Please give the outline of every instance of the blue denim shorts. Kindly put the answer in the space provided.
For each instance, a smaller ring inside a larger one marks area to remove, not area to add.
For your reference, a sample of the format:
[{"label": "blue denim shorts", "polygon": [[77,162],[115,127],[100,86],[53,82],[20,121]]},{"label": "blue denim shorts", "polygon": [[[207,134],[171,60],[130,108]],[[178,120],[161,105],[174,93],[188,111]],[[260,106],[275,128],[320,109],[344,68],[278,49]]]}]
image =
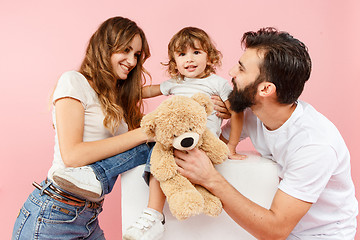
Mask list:
[{"label": "blue denim shorts", "polygon": [[[41,194],[41,190],[35,189],[30,195],[22,207],[16,220],[13,229],[12,240],[19,239],[27,240],[34,239],[88,239],[86,240],[98,239],[102,240],[105,239],[104,234],[98,223],[98,215],[102,210],[102,206],[96,209],[92,209],[85,207],[77,207],[62,203],[51,198],[45,194]],[[45,180],[40,185],[45,186]],[[47,188],[47,190],[52,192],[51,188]]]}]

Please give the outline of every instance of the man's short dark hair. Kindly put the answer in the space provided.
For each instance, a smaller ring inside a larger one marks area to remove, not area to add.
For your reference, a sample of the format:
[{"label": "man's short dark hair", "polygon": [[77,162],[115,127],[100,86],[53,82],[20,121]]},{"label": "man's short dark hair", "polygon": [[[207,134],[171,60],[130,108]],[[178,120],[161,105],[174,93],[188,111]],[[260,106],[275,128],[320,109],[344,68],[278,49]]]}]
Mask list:
[{"label": "man's short dark hair", "polygon": [[286,32],[281,32],[274,28],[263,28],[256,32],[246,32],[243,36],[242,43],[245,48],[264,50],[264,58],[263,63],[260,67],[260,78],[266,81],[273,83],[276,87],[277,96],[279,103],[288,104],[294,103],[300,96],[304,88],[305,82],[309,79],[311,71],[311,60],[307,48],[304,43],[303,43]]}]

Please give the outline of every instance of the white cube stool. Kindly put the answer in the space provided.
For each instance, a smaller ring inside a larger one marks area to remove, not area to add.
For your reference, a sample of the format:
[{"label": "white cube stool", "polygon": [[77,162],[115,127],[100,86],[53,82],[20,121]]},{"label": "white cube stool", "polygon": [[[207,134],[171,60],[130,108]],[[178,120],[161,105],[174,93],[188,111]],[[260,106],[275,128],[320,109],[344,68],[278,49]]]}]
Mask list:
[{"label": "white cube stool", "polygon": [[[276,165],[273,161],[261,157],[252,153],[247,153],[248,157],[246,160],[226,160],[223,164],[215,166],[218,170],[238,191],[251,200],[265,208],[269,208],[271,204],[279,182]],[[210,217],[206,215],[202,215],[194,216],[182,221],[179,221],[173,217],[166,202],[164,209],[164,213],[166,218],[164,240],[181,240],[186,239],[203,240],[219,239],[230,240],[235,239],[248,240],[256,239],[234,222],[224,210],[218,217]],[[148,187],[142,177],[144,165],[141,165],[121,175],[122,221],[122,231],[124,232],[140,215],[143,209],[147,206],[148,196]]]}]

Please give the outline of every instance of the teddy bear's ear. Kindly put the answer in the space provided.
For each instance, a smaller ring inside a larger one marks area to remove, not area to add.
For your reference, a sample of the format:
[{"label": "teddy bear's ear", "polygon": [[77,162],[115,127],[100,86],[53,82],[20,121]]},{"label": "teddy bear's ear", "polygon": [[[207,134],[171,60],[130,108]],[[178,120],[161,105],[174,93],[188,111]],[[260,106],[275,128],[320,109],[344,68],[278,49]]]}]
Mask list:
[{"label": "teddy bear's ear", "polygon": [[214,106],[210,98],[206,95],[202,93],[195,93],[191,98],[195,100],[197,102],[202,106],[204,107],[207,114],[208,115],[210,115],[212,113]]},{"label": "teddy bear's ear", "polygon": [[156,125],[155,121],[156,117],[156,113],[155,112],[151,112],[143,117],[140,124],[142,129],[147,136],[152,138],[155,137],[155,131]]}]

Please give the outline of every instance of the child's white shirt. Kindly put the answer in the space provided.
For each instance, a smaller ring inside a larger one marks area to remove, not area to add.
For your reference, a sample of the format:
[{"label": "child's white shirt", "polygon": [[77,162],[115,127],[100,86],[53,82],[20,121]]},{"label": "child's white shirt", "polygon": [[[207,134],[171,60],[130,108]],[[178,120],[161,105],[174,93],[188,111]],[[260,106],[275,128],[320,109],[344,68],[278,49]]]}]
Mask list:
[{"label": "child's white shirt", "polygon": [[[186,78],[186,76],[183,80],[175,79],[170,79],[161,83],[160,86],[160,90],[163,95],[180,95],[190,97],[196,93],[203,93],[209,96],[217,95],[225,102],[232,90],[230,83],[225,79],[215,74],[211,74],[211,75],[205,78]],[[216,136],[220,137],[221,129],[222,119],[216,116],[215,111],[213,111],[211,115],[208,117],[207,126]]]}]

